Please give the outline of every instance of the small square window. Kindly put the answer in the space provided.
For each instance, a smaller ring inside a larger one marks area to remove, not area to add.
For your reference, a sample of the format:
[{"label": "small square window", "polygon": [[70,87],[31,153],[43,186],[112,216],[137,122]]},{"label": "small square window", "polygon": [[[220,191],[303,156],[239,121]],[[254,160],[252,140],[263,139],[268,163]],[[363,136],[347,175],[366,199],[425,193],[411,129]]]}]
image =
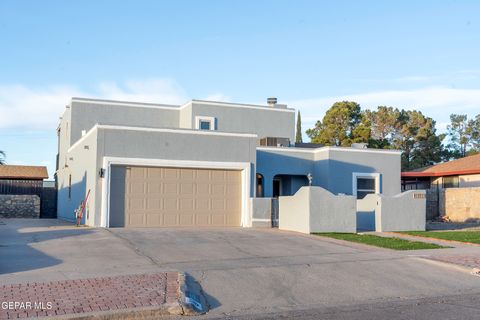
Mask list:
[{"label": "small square window", "polygon": [[204,130],[209,130],[211,129],[211,125],[210,121],[200,120],[199,127],[199,129]]},{"label": "small square window", "polygon": [[214,117],[204,116],[196,116],[195,119],[195,128],[201,130],[216,130],[216,120]]}]

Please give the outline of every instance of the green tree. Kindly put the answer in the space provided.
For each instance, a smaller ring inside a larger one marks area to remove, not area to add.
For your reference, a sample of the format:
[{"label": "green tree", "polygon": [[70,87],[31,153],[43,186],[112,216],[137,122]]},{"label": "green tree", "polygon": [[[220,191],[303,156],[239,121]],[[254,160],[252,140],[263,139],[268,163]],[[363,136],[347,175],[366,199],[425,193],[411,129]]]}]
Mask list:
[{"label": "green tree", "polygon": [[471,154],[479,153],[480,151],[480,114],[478,114],[472,121],[471,125],[472,127],[472,149],[468,152]]},{"label": "green tree", "polygon": [[330,109],[326,113],[322,120],[323,121],[317,121],[315,127],[306,131],[312,142],[326,145],[337,146],[349,146],[354,142],[368,142],[370,131],[369,127],[361,122],[362,118],[360,105],[358,103],[350,101],[335,102]]},{"label": "green tree", "polygon": [[398,130],[398,121],[400,117],[400,111],[396,108],[384,106],[378,106],[376,111],[368,110],[363,111],[363,122],[371,128],[371,136],[369,140],[369,147],[372,148],[389,149],[392,145],[393,137]]},{"label": "green tree", "polygon": [[444,135],[436,135],[435,121],[431,118],[425,116],[419,111],[414,110],[410,111],[401,110],[392,139],[392,148],[402,150],[402,170],[411,170],[437,163],[442,160],[443,152],[442,142]]},{"label": "green tree", "polygon": [[0,165],[4,165],[5,164],[5,160],[6,156],[5,152],[0,150]]},{"label": "green tree", "polygon": [[476,127],[477,127],[477,119],[468,119],[467,115],[451,114],[450,117],[450,124],[447,126],[448,134],[450,141],[448,147],[451,151],[451,155],[455,158],[465,157],[470,149],[474,147],[475,139],[478,131]]},{"label": "green tree", "polygon": [[295,142],[298,143],[302,143],[303,141],[302,136],[301,119],[301,115],[299,110],[298,113],[296,127],[296,135]]}]

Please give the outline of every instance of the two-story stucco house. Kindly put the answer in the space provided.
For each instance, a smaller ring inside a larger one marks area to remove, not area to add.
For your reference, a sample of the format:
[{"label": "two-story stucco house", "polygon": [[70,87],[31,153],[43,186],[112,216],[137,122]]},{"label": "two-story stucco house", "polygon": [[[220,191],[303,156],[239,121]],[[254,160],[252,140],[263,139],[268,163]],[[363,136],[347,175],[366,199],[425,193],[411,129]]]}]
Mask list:
[{"label": "two-story stucco house", "polygon": [[295,110],[276,103],[276,99],[269,99],[268,105],[255,105],[193,100],[181,106],[78,98],[72,98],[61,118],[58,130],[58,156],[56,176],[58,189],[58,218],[74,220],[74,211],[89,192],[83,223],[88,225],[108,227],[189,226],[251,226],[255,221],[250,204],[251,198],[293,195],[300,187],[310,184],[320,186],[335,194],[353,194],[361,198],[370,192],[394,195],[400,192],[400,153],[396,151],[333,147],[311,148],[298,148],[294,147]]}]

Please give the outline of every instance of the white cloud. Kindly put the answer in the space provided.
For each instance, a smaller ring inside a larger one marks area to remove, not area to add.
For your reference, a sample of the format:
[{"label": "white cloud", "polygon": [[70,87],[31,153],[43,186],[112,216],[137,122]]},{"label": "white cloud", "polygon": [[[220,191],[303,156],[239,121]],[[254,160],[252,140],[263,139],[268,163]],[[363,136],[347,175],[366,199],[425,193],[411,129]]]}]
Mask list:
[{"label": "white cloud", "polygon": [[144,80],[129,81],[122,83],[110,82],[98,84],[92,91],[86,91],[74,86],[55,86],[31,87],[20,85],[0,85],[0,129],[15,128],[25,130],[53,130],[58,123],[58,119],[71,97],[91,97],[108,99],[176,104],[184,103],[188,98],[183,89],[173,81],[168,79],[148,79]]},{"label": "white cloud", "polygon": [[223,94],[221,93],[214,93],[209,95],[204,98],[202,98],[203,100],[212,101],[229,102],[231,102],[231,97]]},{"label": "white cloud", "polygon": [[312,128],[316,121],[323,118],[325,112],[334,102],[346,100],[358,102],[363,108],[374,109],[380,105],[384,105],[407,109],[414,109],[422,111],[423,113],[437,121],[439,130],[443,131],[448,123],[450,114],[455,113],[466,114],[472,117],[480,112],[480,89],[458,89],[442,87],[428,87],[412,90],[396,90],[382,91],[326,97],[293,101],[289,102],[289,105],[301,110],[302,116],[302,129]]},{"label": "white cloud", "polygon": [[166,79],[151,79],[147,80],[138,80],[128,81],[122,84],[114,82],[106,82],[100,83],[96,97],[118,100],[131,101],[151,102],[169,104],[180,104],[186,102],[187,97],[183,89],[174,81]]}]

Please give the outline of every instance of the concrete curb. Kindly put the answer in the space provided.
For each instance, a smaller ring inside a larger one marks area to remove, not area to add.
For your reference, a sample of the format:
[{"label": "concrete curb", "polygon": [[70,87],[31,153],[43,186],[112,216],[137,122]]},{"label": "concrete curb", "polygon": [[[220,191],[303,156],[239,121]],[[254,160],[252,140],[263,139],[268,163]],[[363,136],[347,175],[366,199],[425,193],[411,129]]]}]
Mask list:
[{"label": "concrete curb", "polygon": [[190,276],[184,273],[179,273],[178,277],[179,287],[179,303],[183,310],[183,315],[198,315],[205,314],[208,310],[208,305],[206,300],[203,294],[200,284],[197,282]]},{"label": "concrete curb", "polygon": [[[100,311],[75,314],[69,314],[58,316],[46,316],[41,318],[47,319],[64,320],[70,319],[79,320],[126,320],[135,319],[150,320],[157,319],[160,317],[171,315],[181,315],[182,310],[178,303],[171,304],[167,304],[160,306],[155,306],[139,308],[121,309],[116,310]],[[34,318],[27,318],[30,319],[39,319],[36,317]]]},{"label": "concrete curb", "polygon": [[476,268],[472,268],[452,263],[438,260],[431,259],[427,257],[419,257],[421,256],[414,257],[412,256],[411,258],[417,259],[425,262],[439,266],[451,268],[461,272],[468,273],[475,276],[480,276],[480,269]]}]

